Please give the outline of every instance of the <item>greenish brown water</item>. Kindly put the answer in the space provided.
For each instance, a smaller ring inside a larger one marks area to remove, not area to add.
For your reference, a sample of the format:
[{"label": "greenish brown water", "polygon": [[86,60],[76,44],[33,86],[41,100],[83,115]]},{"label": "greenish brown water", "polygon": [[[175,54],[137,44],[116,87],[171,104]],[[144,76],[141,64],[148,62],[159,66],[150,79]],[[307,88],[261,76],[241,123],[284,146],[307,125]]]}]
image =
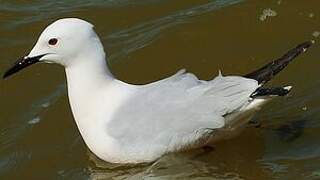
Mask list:
[{"label": "greenish brown water", "polygon": [[[40,64],[30,67],[9,79],[0,81],[0,179],[123,179],[127,178],[136,179],[269,179],[320,179],[320,90],[320,82],[318,78],[320,63],[320,46],[316,43],[312,49],[303,55],[268,85],[293,85],[294,89],[289,97],[276,99],[267,105],[252,120],[259,122],[260,126],[249,125],[239,137],[217,144],[213,150],[201,150],[185,153],[170,154],[152,164],[140,165],[117,165],[101,162],[86,148],[74,123],[67,99],[63,68],[55,65]],[[317,35],[320,30],[320,0],[280,0],[260,1],[222,0],[214,1],[196,0],[173,1],[163,0],[142,0],[138,1],[120,0],[72,0],[60,1],[46,0],[40,1],[0,1],[0,58],[0,71],[1,75],[18,57],[25,55],[32,47],[43,28],[56,19],[64,17],[80,17],[93,23],[104,44],[110,59],[112,71],[120,79],[127,82],[141,84],[169,76],[184,67],[203,79],[209,79],[216,75],[220,68],[224,74],[244,74],[283,54],[287,50],[304,41],[312,39],[318,41]],[[264,18],[262,14],[264,9],[271,9],[274,16]]]}]

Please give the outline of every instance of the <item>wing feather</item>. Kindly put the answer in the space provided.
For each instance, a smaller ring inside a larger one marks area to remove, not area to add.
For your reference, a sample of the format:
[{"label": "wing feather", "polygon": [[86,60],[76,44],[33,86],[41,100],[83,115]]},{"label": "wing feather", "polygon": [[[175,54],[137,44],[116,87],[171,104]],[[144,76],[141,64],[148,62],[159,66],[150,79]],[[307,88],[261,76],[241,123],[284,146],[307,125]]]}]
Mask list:
[{"label": "wing feather", "polygon": [[149,148],[162,149],[158,147],[163,147],[163,151],[170,151],[192,145],[216,129],[221,128],[225,125],[224,115],[237,110],[248,104],[250,96],[258,87],[258,83],[254,80],[236,76],[228,76],[224,77],[220,75],[210,81],[204,81],[200,80],[194,75],[190,73],[185,73],[185,71],[179,71],[178,73],[166,79],[140,87],[131,98],[126,101],[113,116],[113,119],[108,126],[108,133],[116,139],[120,140],[123,145],[127,143],[134,144],[142,149],[147,148],[141,146],[148,144]]}]

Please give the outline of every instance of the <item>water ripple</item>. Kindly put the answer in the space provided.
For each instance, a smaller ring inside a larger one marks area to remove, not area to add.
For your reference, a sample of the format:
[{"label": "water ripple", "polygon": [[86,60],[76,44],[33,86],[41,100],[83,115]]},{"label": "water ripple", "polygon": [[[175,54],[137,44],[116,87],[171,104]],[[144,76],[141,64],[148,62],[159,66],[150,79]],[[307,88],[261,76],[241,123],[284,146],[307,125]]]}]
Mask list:
[{"label": "water ripple", "polygon": [[120,0],[80,0],[82,1],[74,0],[65,1],[59,0],[55,1],[49,0],[45,0],[41,1],[36,1],[29,3],[23,3],[1,2],[0,12],[14,13],[18,13],[25,14],[25,16],[17,16],[20,18],[14,17],[16,19],[5,22],[7,28],[17,28],[18,26],[52,18],[74,11],[78,11],[82,9],[93,7],[107,7],[111,8],[112,7],[127,6],[140,5],[160,2],[160,0],[144,0],[140,1]]},{"label": "water ripple", "polygon": [[102,38],[107,40],[108,44],[106,45],[112,49],[118,50],[112,54],[111,54],[110,58],[112,61],[116,61],[133,52],[147,46],[157,39],[161,33],[165,30],[177,25],[189,22],[192,18],[224,7],[233,5],[244,1],[242,0],[217,0],[204,4],[187,9],[182,10],[166,16],[147,22],[142,23],[127,29],[122,30]]},{"label": "water ripple", "polygon": [[7,169],[12,169],[20,167],[23,161],[28,160],[31,156],[31,152],[28,151],[28,148],[23,146],[21,142],[26,134],[30,131],[35,124],[33,123],[28,123],[27,119],[31,120],[35,118],[40,118],[41,113],[44,113],[51,104],[55,103],[58,98],[64,93],[65,85],[59,85],[51,94],[37,101],[24,113],[15,118],[15,120],[11,120],[12,124],[7,125],[7,127],[3,127],[0,132],[1,135],[0,138],[1,154],[7,154],[4,156],[0,157],[0,172],[9,170]]}]

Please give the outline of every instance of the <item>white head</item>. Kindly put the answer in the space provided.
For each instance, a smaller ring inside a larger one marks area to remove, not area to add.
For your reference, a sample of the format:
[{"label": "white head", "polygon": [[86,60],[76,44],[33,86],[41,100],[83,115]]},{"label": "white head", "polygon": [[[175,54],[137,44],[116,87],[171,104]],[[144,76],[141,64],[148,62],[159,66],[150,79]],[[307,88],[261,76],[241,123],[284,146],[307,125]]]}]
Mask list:
[{"label": "white head", "polygon": [[[75,63],[75,61],[81,61],[90,60],[89,58],[78,58],[84,55],[87,56],[96,56],[98,55],[104,58],[105,54],[101,43],[97,35],[93,29],[93,25],[83,20],[75,18],[64,18],[56,21],[48,26],[41,34],[37,42],[31,51],[28,55],[22,58],[10,69],[5,73],[4,78],[28,66],[37,62],[44,62],[55,63],[60,64],[66,67],[72,66]],[[82,62],[76,62],[77,64]]]}]

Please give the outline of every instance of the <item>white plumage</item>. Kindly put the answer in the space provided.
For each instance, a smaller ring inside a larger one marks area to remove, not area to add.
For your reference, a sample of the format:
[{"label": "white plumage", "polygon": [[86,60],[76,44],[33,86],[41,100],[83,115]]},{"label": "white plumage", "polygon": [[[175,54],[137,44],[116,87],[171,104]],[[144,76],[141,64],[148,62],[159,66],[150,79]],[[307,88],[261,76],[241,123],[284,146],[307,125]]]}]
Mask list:
[{"label": "white plumage", "polygon": [[[65,67],[68,87],[68,95],[73,114],[81,135],[91,151],[103,160],[118,163],[136,163],[153,161],[167,153],[199,147],[210,144],[218,140],[228,138],[238,133],[261,105],[265,102],[265,98],[252,98],[252,94],[259,88],[264,77],[257,73],[261,71],[268,80],[273,73],[284,67],[279,65],[286,63],[300,53],[301,49],[309,46],[309,44],[303,44],[294,51],[290,52],[276,63],[272,63],[270,69],[266,68],[250,74],[247,77],[256,76],[258,80],[237,76],[222,76],[221,72],[215,79],[208,81],[199,80],[196,76],[183,70],[170,77],[159,81],[144,85],[134,85],[123,82],[114,78],[107,67],[104,49],[91,24],[85,21],[74,18],[68,18],[59,20],[48,26],[42,33],[29,55],[23,58],[3,75],[6,77],[29,65],[39,61],[56,63]],[[289,92],[289,87],[275,90],[262,90],[260,94],[277,93],[284,95]]]}]

